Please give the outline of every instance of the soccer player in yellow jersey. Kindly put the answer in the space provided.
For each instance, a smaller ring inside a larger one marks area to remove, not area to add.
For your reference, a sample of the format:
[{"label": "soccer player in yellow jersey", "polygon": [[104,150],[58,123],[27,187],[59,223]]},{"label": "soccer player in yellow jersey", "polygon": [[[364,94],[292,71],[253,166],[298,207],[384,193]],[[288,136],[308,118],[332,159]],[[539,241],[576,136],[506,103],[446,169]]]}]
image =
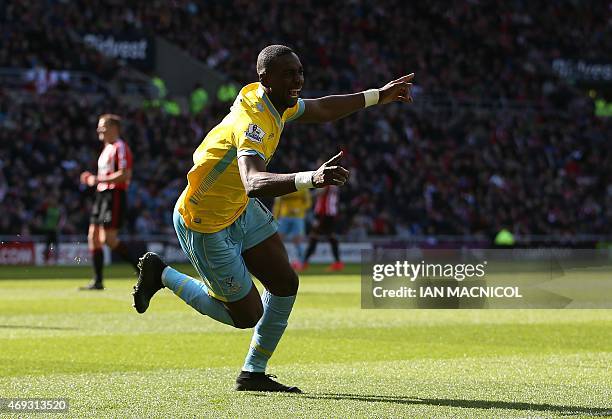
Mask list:
[{"label": "soccer player in yellow jersey", "polygon": [[[298,388],[281,384],[265,373],[266,366],[284,331],[295,300],[298,287],[298,277],[290,265],[285,248],[277,232],[277,225],[272,215],[256,198],[282,196],[298,190],[345,184],[350,173],[338,164],[343,154],[338,154],[314,171],[282,174],[268,172],[265,167],[274,154],[286,122],[322,123],[340,119],[368,106],[396,101],[411,102],[410,89],[413,73],[388,83],[381,88],[352,94],[303,99],[299,97],[304,83],[303,68],[298,56],[287,46],[271,45],[260,51],[257,61],[258,82],[247,85],[239,93],[229,113],[222,122],[209,132],[193,155],[194,165],[187,175],[188,185],[179,198],[174,211],[174,225],[181,247],[199,274],[201,280],[194,279],[166,265],[156,254],[150,252],[141,257],[139,278],[134,290],[134,306],[139,313],[145,313],[153,295],[161,288],[168,287],[180,298],[199,312],[221,322],[237,328],[254,328],[254,334],[241,372],[236,381],[235,390],[301,392]],[[262,297],[250,278],[252,273],[265,287]]]},{"label": "soccer player in yellow jersey", "polygon": [[290,194],[284,195],[276,198],[274,205],[274,215],[278,222],[278,232],[283,240],[292,240],[296,249],[297,255],[297,260],[291,263],[292,268],[299,272],[302,268],[301,262],[304,257],[302,243],[305,233],[305,216],[312,203],[312,198],[308,189],[302,189]]}]

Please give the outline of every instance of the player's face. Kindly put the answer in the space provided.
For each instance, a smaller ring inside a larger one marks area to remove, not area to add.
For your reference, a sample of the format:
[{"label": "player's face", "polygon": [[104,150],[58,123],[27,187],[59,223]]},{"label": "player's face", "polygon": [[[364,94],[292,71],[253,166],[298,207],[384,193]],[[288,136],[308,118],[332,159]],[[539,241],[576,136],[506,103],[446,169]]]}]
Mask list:
[{"label": "player's face", "polygon": [[113,136],[113,132],[112,132],[114,128],[112,124],[108,123],[110,122],[103,118],[101,118],[98,122],[97,131],[99,140],[102,141],[108,140]]},{"label": "player's face", "polygon": [[304,79],[303,68],[299,59],[296,54],[290,53],[277,58],[272,64],[265,77],[265,83],[269,90],[269,94],[273,102],[284,105],[288,108],[295,106],[304,83]]}]

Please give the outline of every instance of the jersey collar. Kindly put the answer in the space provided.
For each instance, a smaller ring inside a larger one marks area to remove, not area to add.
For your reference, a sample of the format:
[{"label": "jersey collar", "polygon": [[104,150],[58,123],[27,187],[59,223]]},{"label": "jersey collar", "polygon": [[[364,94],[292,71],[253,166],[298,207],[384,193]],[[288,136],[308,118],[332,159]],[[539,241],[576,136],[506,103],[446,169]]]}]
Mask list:
[{"label": "jersey collar", "polygon": [[269,111],[272,115],[280,128],[284,127],[283,126],[282,118],[272,103],[265,91],[262,84],[258,82],[258,87],[256,92],[257,96],[262,99]]}]

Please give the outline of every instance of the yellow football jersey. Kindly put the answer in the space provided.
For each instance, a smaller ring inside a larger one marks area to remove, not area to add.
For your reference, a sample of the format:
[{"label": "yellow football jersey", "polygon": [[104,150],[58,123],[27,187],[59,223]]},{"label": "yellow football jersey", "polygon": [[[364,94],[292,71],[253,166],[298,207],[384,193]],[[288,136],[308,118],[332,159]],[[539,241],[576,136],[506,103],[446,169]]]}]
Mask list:
[{"label": "yellow football jersey", "polygon": [[310,194],[310,190],[304,189],[276,198],[274,205],[274,214],[277,218],[284,217],[304,218],[308,209],[309,209],[312,203],[312,199]]},{"label": "yellow football jersey", "polygon": [[188,228],[203,233],[211,233],[219,231],[233,223],[242,213],[247,206],[248,198],[239,173],[237,158],[243,155],[258,155],[268,163],[275,152],[285,123],[299,118],[304,111],[304,101],[299,99],[295,106],[286,110],[281,117],[275,109],[260,83],[252,83],[242,88],[232,106],[229,114],[215,127],[208,133],[193,155],[194,165],[187,175],[188,184],[178,200],[178,210]]}]

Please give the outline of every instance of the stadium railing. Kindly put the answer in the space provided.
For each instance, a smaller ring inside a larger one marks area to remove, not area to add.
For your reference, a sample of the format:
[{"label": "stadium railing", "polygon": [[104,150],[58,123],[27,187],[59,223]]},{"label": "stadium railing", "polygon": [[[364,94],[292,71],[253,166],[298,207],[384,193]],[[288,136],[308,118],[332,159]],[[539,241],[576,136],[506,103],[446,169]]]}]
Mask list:
[{"label": "stadium railing", "polygon": [[[86,235],[60,235],[58,243],[53,246],[51,257],[47,257],[46,235],[1,235],[0,240],[0,266],[5,265],[43,266],[49,263],[61,265],[87,265],[90,258]],[[476,249],[494,248],[491,241],[481,236],[440,236],[416,236],[410,237],[390,236],[372,237],[356,242],[339,239],[341,243],[340,249],[341,257],[346,263],[360,263],[362,250],[419,248],[426,249],[455,249],[459,248]],[[530,235],[517,237],[516,248],[561,248],[584,249],[609,249],[612,258],[612,236],[601,235],[551,236]],[[123,235],[122,240],[129,243],[131,251],[137,256],[151,250],[158,253],[169,263],[187,262],[174,235]],[[333,260],[329,246],[319,246],[311,259],[312,263],[329,263]],[[294,243],[285,243],[290,259],[294,260],[298,257]],[[109,264],[114,258],[109,249],[105,248],[105,260]]]}]

